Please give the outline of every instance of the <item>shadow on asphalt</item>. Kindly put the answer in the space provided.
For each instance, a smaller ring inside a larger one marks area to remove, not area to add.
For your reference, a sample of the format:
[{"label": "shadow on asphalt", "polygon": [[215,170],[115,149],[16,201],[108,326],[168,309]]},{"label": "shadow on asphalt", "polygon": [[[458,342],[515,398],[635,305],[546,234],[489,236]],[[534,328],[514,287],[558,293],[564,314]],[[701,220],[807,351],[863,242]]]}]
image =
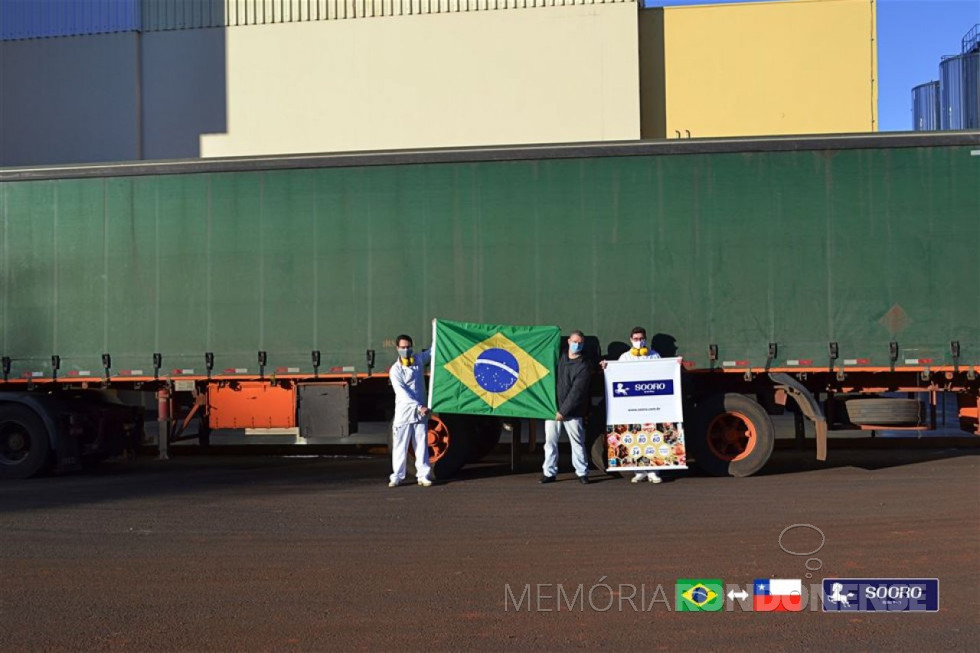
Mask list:
[{"label": "shadow on asphalt", "polygon": [[258,496],[269,494],[306,494],[319,488],[383,486],[390,472],[388,458],[383,456],[254,455],[217,455],[178,457],[165,462],[141,455],[135,461],[105,464],[90,470],[15,481],[0,481],[0,516],[5,512],[70,506],[80,504],[110,502],[122,499],[188,496],[190,501],[212,492],[233,491]]},{"label": "shadow on asphalt", "polygon": [[[160,461],[144,456],[132,462],[104,465],[94,470],[19,481],[0,481],[0,513],[72,506],[137,498],[186,497],[192,501],[209,493],[232,490],[247,495],[260,496],[268,494],[308,494],[319,489],[350,489],[360,491],[384,487],[390,470],[388,457],[384,455],[333,456],[301,454],[293,455],[195,455]],[[840,468],[856,468],[870,471],[980,454],[977,448],[954,449],[888,448],[834,450],[832,442],[827,462],[816,461],[813,450],[775,450],[769,462],[756,476],[784,475]],[[442,485],[516,475],[523,475],[529,485],[536,484],[541,472],[541,454],[523,454],[516,469],[512,472],[508,453],[495,452],[479,463],[469,464],[453,478],[436,481]],[[685,471],[665,471],[660,473],[664,483],[708,477],[696,468]],[[589,480],[594,484],[628,483],[630,474],[610,475],[592,469]],[[559,457],[559,483],[577,483],[569,457],[567,453]]]},{"label": "shadow on asphalt", "polygon": [[831,441],[826,461],[816,460],[814,449],[796,450],[776,450],[764,468],[755,475],[759,476],[789,474],[848,467],[862,469],[870,471],[902,466],[919,464],[939,460],[980,455],[980,450],[975,447],[958,449],[950,448],[892,448],[878,447],[867,449],[859,449],[851,448],[835,450]]},{"label": "shadow on asphalt", "polygon": [[[817,461],[812,447],[803,450],[787,449],[776,449],[768,463],[756,476],[780,475],[840,468],[857,468],[869,471],[959,457],[980,455],[980,448],[904,448],[898,445],[890,447],[854,448],[850,446],[835,451],[831,442],[827,461]],[[541,474],[541,454],[523,454],[516,470],[511,472],[509,458],[502,454],[496,454],[479,463],[469,465],[459,472],[455,478],[447,480],[447,484],[456,481],[483,479],[516,474]],[[711,476],[693,465],[689,470],[668,470],[659,472],[664,484],[687,478],[703,478]],[[633,473],[629,472],[611,474],[590,468],[590,481],[596,483],[607,481],[627,482]],[[559,481],[576,481],[569,455],[559,455]]]}]

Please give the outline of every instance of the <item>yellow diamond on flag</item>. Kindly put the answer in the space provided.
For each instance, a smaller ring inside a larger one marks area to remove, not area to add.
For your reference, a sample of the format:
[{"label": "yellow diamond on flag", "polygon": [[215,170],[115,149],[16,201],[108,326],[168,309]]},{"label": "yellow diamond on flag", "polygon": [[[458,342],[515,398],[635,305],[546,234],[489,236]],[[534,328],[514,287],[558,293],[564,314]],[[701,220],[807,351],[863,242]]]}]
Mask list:
[{"label": "yellow diamond on flag", "polygon": [[547,368],[525,352],[522,348],[499,332],[475,345],[444,365],[444,368],[491,407],[495,409],[547,376],[549,372]]},{"label": "yellow diamond on flag", "polygon": [[684,598],[698,606],[702,607],[709,603],[719,595],[704,584],[698,583],[681,594]]}]

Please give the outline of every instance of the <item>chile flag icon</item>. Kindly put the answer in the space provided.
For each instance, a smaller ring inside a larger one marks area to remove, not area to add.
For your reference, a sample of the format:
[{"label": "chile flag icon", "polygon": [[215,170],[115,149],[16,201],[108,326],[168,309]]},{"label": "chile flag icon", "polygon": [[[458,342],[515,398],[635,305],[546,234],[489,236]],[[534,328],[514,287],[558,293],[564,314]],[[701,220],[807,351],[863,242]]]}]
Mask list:
[{"label": "chile flag icon", "polygon": [[802,590],[802,579],[755,579],[754,584],[754,591],[753,610],[758,611],[803,611]]}]

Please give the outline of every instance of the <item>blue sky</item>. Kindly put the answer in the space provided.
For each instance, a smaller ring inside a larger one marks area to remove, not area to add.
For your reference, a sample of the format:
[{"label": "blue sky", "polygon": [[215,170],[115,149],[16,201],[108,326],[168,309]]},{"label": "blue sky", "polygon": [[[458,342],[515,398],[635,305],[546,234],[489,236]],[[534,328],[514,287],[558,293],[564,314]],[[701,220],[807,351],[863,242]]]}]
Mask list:
[{"label": "blue sky", "polygon": [[[980,22],[980,0],[878,0],[877,15],[879,85],[879,130],[884,131],[912,130],[911,103],[911,89],[918,84],[937,79],[940,56],[960,53],[961,39],[972,27]],[[667,6],[709,4],[726,4],[742,0],[645,0],[645,6]]]}]

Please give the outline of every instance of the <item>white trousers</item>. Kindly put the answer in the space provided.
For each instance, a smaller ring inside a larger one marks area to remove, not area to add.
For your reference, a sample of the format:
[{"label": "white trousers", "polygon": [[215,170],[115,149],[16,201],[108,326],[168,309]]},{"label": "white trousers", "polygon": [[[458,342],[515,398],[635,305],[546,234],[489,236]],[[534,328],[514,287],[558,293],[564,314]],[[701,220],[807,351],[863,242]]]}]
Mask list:
[{"label": "white trousers", "polygon": [[585,449],[585,432],[582,418],[567,418],[562,421],[546,420],[545,425],[546,439],[544,449],[543,475],[554,477],[558,471],[558,441],[563,428],[566,433],[571,444],[572,460],[576,475],[585,478],[588,474],[588,464]]},{"label": "white trousers", "polygon": [[401,482],[406,476],[406,464],[408,449],[410,444],[414,447],[416,466],[416,475],[418,479],[429,479],[430,468],[427,441],[427,422],[393,425],[392,464],[393,472],[389,479],[394,482]]}]

